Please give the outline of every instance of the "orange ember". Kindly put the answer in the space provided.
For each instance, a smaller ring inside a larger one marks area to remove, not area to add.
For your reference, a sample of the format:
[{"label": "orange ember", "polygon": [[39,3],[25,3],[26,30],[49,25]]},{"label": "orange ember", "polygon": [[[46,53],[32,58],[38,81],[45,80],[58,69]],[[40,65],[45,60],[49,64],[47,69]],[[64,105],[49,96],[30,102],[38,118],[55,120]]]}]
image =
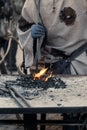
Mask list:
[{"label": "orange ember", "polygon": [[52,71],[49,76],[46,77],[45,81],[48,81],[49,78],[53,77]]}]

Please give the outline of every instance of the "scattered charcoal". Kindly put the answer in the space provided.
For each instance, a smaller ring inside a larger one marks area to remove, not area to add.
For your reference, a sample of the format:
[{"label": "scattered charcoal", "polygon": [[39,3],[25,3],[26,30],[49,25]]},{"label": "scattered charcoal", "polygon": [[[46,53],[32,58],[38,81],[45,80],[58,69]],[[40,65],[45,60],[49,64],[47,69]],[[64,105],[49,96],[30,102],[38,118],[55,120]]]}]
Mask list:
[{"label": "scattered charcoal", "polygon": [[57,104],[57,106],[61,106],[63,104]]},{"label": "scattered charcoal", "polygon": [[5,82],[5,87],[10,87],[14,85],[17,85],[16,81],[9,81],[11,80]]},{"label": "scattered charcoal", "polygon": [[54,90],[54,88],[49,88],[48,90],[51,94]]},{"label": "scattered charcoal", "polygon": [[77,96],[81,96],[81,94],[77,94]]},{"label": "scattered charcoal", "polygon": [[10,94],[9,93],[5,93],[5,92],[0,90],[0,97],[10,97]]},{"label": "scattered charcoal", "polygon": [[50,98],[54,99],[55,96],[53,95],[49,95]]},{"label": "scattered charcoal", "polygon": [[60,101],[63,101],[63,99],[60,99]]},{"label": "scattered charcoal", "polygon": [[54,98],[50,99],[53,101],[54,101]]}]

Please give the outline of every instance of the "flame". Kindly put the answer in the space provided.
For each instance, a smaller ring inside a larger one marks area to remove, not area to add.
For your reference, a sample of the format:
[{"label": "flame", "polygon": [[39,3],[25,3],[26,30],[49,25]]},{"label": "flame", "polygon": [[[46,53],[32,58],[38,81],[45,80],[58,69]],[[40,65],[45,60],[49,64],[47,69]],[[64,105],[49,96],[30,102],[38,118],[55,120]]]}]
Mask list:
[{"label": "flame", "polygon": [[34,80],[38,79],[42,79],[40,78],[46,73],[47,69],[48,68],[44,68],[38,73],[34,74]]},{"label": "flame", "polygon": [[[53,74],[52,74],[52,72],[49,75],[47,74],[47,75],[45,75],[48,69],[48,68],[43,68],[42,70],[41,69],[39,73],[34,74],[34,80],[37,80],[37,79],[43,80],[43,81],[48,81],[49,78],[52,77]],[[48,76],[47,75],[48,75]],[[46,77],[47,76],[47,77]]]},{"label": "flame", "polygon": [[52,71],[49,76],[46,77],[45,81],[48,81],[49,78],[53,77]]}]

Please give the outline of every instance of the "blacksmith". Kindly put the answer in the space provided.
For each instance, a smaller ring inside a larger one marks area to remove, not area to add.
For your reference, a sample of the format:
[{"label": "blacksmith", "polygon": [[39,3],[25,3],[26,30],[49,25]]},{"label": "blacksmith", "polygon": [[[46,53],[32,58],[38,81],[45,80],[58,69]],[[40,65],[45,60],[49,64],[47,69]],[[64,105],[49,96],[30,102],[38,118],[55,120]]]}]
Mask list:
[{"label": "blacksmith", "polygon": [[[29,26],[29,29],[24,32],[20,30],[18,30],[21,42],[23,45],[25,52],[25,63],[26,67],[31,67],[34,61],[33,50],[33,39],[38,38],[39,38],[42,36],[46,36],[45,43],[43,43],[46,59],[45,58],[46,63],[53,64],[51,63],[56,63],[59,59],[59,57],[63,57],[65,58],[69,56],[80,47],[84,45],[87,41],[87,27],[86,29],[87,23],[87,1],[85,0],[65,0],[67,1],[61,0],[43,0],[37,0],[36,4],[35,5],[35,0],[26,0],[25,4],[23,8],[22,13],[23,18],[27,21],[25,28],[26,28],[28,22]],[[71,74],[80,75],[86,75],[87,73],[87,55],[86,50],[83,49],[81,53],[75,58],[70,58],[72,59],[74,59],[70,61],[70,71]],[[38,24],[40,22],[38,19],[38,13],[40,13],[40,16],[41,22],[42,23]],[[39,12],[37,11],[38,9],[39,11]],[[65,72],[68,73],[70,73],[69,72]],[[37,3],[40,2],[39,4]]]},{"label": "blacksmith", "polygon": [[[86,52],[87,44],[87,0],[26,0],[22,12],[22,17],[19,23],[18,28],[18,32],[20,40],[24,48],[25,60],[25,66],[27,67],[31,67],[34,62],[34,55],[33,51],[34,47],[37,44],[34,44],[36,39],[40,39],[43,38],[43,43],[40,42],[40,47],[41,55],[45,55],[45,60],[46,66],[52,69],[53,69],[54,73],[56,74],[60,73],[61,74],[84,75],[87,75],[87,50]],[[77,126],[72,129],[77,130]],[[22,21],[24,21],[24,24],[21,24]],[[69,129],[70,130],[70,128],[66,128],[67,130]]]}]

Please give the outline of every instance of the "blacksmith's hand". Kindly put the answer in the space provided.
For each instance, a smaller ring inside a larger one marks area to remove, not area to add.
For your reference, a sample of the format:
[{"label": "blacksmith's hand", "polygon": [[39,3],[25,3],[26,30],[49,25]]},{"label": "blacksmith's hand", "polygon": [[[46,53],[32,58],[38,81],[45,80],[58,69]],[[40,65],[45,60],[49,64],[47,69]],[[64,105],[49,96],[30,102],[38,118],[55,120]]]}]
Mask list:
[{"label": "blacksmith's hand", "polygon": [[31,34],[32,38],[39,38],[43,36],[45,36],[45,29],[43,25],[38,23],[39,24],[36,24],[32,25],[31,30]]}]

